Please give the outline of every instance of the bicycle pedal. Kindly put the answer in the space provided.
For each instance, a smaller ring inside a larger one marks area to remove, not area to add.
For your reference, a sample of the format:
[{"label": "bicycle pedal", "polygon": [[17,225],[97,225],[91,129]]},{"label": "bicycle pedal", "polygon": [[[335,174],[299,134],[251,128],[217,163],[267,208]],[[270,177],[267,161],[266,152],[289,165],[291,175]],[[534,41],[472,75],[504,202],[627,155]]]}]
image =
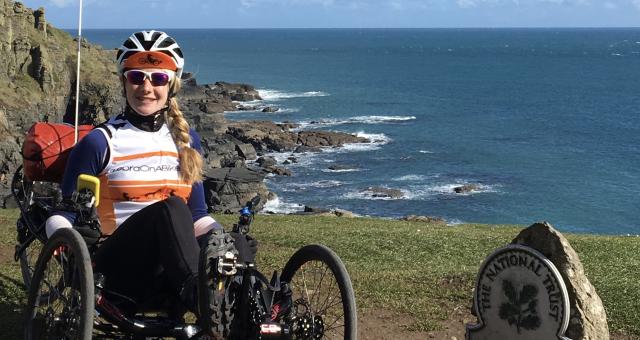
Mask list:
[{"label": "bicycle pedal", "polygon": [[229,276],[235,275],[237,272],[237,256],[228,250],[224,255],[218,258],[218,264],[217,268],[218,272],[222,275]]}]

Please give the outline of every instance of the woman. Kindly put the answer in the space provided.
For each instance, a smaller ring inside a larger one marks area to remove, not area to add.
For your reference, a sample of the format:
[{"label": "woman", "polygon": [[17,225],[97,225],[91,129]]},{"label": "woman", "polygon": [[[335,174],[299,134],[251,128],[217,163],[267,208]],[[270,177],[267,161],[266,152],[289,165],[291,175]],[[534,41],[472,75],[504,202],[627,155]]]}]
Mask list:
[{"label": "woman", "polygon": [[[103,234],[108,236],[95,252],[95,271],[105,275],[105,289],[140,302],[157,293],[155,287],[163,286],[171,293],[176,295],[189,310],[197,313],[197,281],[199,250],[198,242],[206,244],[211,231],[223,229],[207,212],[202,181],[202,161],[199,136],[188,125],[175,98],[180,88],[180,79],[184,66],[183,54],[175,40],[162,31],[141,31],[131,35],[117,51],[118,70],[127,104],[124,112],[96,128],[77,144],[71,153],[62,183],[63,197],[70,197],[75,188],[78,175],[84,173],[99,177],[101,181],[99,215]],[[60,227],[72,227],[75,216],[69,213],[59,213],[47,219],[46,228],[48,236]]]}]

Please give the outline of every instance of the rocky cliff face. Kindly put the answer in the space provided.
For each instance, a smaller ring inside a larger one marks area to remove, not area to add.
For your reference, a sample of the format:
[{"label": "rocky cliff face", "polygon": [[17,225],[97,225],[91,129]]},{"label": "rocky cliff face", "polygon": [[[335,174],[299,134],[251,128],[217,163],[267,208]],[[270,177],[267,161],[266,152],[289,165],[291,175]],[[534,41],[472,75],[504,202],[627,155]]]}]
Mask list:
[{"label": "rocky cliff face", "polygon": [[[0,178],[5,177],[21,162],[19,150],[25,132],[34,121],[45,119],[52,121],[62,121],[64,117],[72,118],[75,107],[76,52],[77,42],[68,34],[47,24],[44,8],[33,10],[26,7],[21,3],[10,0],[0,0],[0,83],[0,152],[5,156],[0,158]],[[80,104],[81,120],[86,123],[96,119],[103,120],[100,116],[107,115],[120,108],[122,104],[112,53],[83,42],[82,49],[81,100]]]}]

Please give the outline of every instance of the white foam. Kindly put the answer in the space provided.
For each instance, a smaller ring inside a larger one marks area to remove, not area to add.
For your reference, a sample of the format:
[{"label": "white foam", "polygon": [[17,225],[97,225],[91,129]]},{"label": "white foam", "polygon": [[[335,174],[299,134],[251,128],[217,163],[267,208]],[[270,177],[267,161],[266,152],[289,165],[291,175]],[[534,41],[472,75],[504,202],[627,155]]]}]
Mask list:
[{"label": "white foam", "polygon": [[[483,193],[495,193],[499,192],[499,184],[492,185],[460,182],[451,183],[428,185],[410,186],[408,198],[411,199],[425,199],[436,196],[451,196],[449,197],[468,196]],[[464,185],[475,185],[477,188],[469,192],[457,193],[453,189]]]},{"label": "white foam", "polygon": [[298,123],[307,128],[316,128],[348,124],[378,124],[400,122],[414,120],[417,118],[414,116],[374,116],[358,116],[345,119],[335,119],[329,118],[310,121],[303,121]]},{"label": "white foam", "polygon": [[267,201],[262,211],[264,213],[287,214],[298,212],[304,210],[304,205],[296,203],[291,203],[280,200],[278,196],[277,198]]},{"label": "white foam", "polygon": [[280,108],[278,111],[274,112],[275,114],[284,113],[292,113],[299,112],[300,110],[300,108]]},{"label": "white foam", "polygon": [[334,147],[322,147],[323,152],[334,153],[358,152],[365,151],[370,151],[379,149],[382,145],[387,144],[393,140],[384,134],[370,134],[362,132],[359,132],[355,134],[357,137],[361,137],[365,138],[369,140],[369,142],[357,143],[346,143],[341,147],[336,148]]},{"label": "white foam", "polygon": [[369,139],[372,143],[382,144],[386,144],[390,142],[391,138],[382,133],[378,134],[366,133],[362,131],[361,131],[357,133],[356,134],[357,137],[361,137]]},{"label": "white foam", "polygon": [[414,116],[378,116],[374,115],[372,116],[359,116],[351,118],[347,121],[352,122],[367,123],[371,124],[391,122],[397,122],[414,120],[417,118]]},{"label": "white foam", "polygon": [[450,219],[452,220],[447,219],[446,222],[448,226],[454,226],[458,225],[465,224],[465,222],[459,219]]},{"label": "white foam", "polygon": [[426,178],[426,176],[422,175],[407,175],[399,177],[392,179],[395,181],[424,181]]},{"label": "white foam", "polygon": [[397,198],[393,197],[385,197],[375,196],[377,193],[373,191],[369,190],[354,191],[344,194],[343,197],[347,199],[375,200],[383,200],[387,201],[392,200],[401,200],[409,198],[411,195],[411,193],[402,189],[398,189],[402,192],[402,196]]},{"label": "white foam", "polygon": [[264,101],[277,101],[283,99],[295,98],[308,97],[320,97],[329,96],[329,94],[325,92],[321,91],[294,92],[288,92],[272,89],[257,89],[260,95]]},{"label": "white foam", "polygon": [[431,154],[435,153],[433,151],[425,150],[419,150],[419,153],[427,154]]},{"label": "white foam", "polygon": [[320,171],[325,172],[334,173],[351,172],[358,172],[363,170],[358,168],[354,168],[352,169],[335,169],[337,170],[329,169],[323,169]]}]

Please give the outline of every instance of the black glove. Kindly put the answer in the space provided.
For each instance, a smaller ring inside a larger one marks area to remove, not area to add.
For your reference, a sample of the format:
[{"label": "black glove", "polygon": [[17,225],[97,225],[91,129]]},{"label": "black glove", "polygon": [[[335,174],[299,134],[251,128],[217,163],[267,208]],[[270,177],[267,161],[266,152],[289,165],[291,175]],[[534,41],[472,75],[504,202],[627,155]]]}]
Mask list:
[{"label": "black glove", "polygon": [[93,223],[85,223],[80,225],[76,225],[74,228],[83,238],[88,246],[91,246],[97,243],[101,236],[99,224]]},{"label": "black glove", "polygon": [[230,233],[234,240],[234,245],[238,252],[239,262],[242,263],[254,263],[258,247],[258,243],[255,239],[248,235],[244,235],[240,233],[234,232]]}]

